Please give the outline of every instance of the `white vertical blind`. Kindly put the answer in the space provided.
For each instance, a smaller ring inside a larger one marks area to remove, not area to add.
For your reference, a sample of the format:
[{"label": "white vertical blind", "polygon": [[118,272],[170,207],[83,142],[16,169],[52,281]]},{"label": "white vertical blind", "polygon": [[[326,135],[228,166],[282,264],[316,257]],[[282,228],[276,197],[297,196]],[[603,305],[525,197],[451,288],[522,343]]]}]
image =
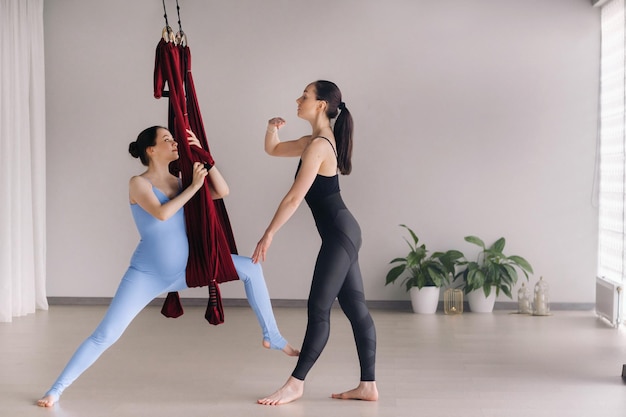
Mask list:
[{"label": "white vertical blind", "polygon": [[601,46],[600,131],[600,174],[599,197],[599,250],[598,275],[620,283],[624,279],[625,257],[626,221],[625,217],[626,197],[625,142],[626,138],[625,121],[625,102],[626,98],[625,83],[625,27],[624,0],[614,0],[602,6],[601,15],[602,40]]}]

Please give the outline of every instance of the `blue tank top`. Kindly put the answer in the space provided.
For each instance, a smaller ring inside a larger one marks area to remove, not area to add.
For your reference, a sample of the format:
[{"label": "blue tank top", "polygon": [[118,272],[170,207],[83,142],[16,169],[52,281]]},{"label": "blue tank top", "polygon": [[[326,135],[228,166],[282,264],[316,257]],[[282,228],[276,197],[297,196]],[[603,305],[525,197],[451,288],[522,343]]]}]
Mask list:
[{"label": "blue tank top", "polygon": [[[338,174],[329,177],[317,174],[315,179],[305,196],[305,201],[310,205],[332,194],[339,193],[340,189],[339,185]],[[336,155],[337,156],[335,149],[332,144],[327,138],[321,136],[319,137],[328,141]],[[300,159],[296,173],[298,173],[302,163]]]},{"label": "blue tank top", "polygon": [[[137,204],[131,204],[131,211],[141,239],[131,259],[130,266],[143,272],[155,274],[163,277],[177,275],[185,272],[188,258],[188,241],[186,232],[183,207],[171,217],[164,221],[159,220],[147,212]],[[168,197],[153,185],[152,190],[162,205],[169,201]]]}]

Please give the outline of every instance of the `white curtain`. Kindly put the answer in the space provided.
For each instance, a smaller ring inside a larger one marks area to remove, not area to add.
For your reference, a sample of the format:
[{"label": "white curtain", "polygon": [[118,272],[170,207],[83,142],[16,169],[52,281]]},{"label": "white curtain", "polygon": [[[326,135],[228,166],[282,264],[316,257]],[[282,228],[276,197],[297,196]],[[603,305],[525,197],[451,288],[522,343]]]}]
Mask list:
[{"label": "white curtain", "polygon": [[45,181],[45,115],[43,17],[43,0],[0,0],[0,322],[10,322],[13,318],[48,308],[45,289],[45,210],[46,206]]}]

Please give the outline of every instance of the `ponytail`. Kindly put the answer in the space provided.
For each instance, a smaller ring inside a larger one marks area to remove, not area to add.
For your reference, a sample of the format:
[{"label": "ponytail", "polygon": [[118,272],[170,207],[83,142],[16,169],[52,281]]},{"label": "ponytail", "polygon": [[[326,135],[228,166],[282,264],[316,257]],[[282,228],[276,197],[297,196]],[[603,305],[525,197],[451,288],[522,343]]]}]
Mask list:
[{"label": "ponytail", "polygon": [[317,80],[314,84],[318,101],[322,100],[328,103],[326,114],[329,119],[336,118],[333,131],[337,145],[338,163],[339,172],[344,175],[349,175],[352,169],[351,160],[352,153],[353,121],[352,117],[345,104],[342,100],[341,93],[337,85],[332,82],[323,80]]},{"label": "ponytail", "polygon": [[337,145],[338,161],[338,166],[339,170],[342,175],[350,175],[352,168],[351,160],[353,143],[352,137],[353,135],[353,120],[351,114],[342,102],[343,108],[336,119],[333,131]]}]

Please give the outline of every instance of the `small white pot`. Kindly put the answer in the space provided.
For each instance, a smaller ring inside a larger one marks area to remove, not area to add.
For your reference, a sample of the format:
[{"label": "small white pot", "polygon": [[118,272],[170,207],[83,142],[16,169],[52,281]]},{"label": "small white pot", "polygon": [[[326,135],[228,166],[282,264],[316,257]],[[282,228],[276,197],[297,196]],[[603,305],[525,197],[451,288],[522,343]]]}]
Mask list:
[{"label": "small white pot", "polygon": [[480,313],[492,313],[494,308],[496,297],[496,291],[493,287],[488,298],[486,297],[482,288],[472,291],[467,294],[467,298],[469,306],[471,312]]},{"label": "small white pot", "polygon": [[421,314],[433,314],[436,312],[438,304],[440,292],[440,287],[428,286],[420,289],[413,287],[410,290],[411,304],[414,313]]}]

